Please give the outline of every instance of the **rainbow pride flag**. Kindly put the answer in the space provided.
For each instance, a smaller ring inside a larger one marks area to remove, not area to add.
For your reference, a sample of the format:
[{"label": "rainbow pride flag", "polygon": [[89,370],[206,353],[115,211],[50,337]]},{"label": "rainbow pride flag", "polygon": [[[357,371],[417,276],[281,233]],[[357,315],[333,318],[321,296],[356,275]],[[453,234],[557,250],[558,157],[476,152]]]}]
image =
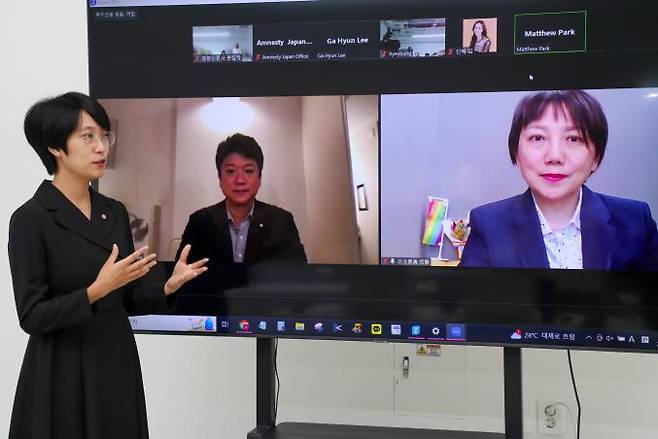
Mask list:
[{"label": "rainbow pride flag", "polygon": [[425,227],[422,240],[422,244],[432,246],[442,246],[443,230],[443,221],[447,218],[448,204],[448,200],[446,199],[428,196],[428,204],[425,222]]}]

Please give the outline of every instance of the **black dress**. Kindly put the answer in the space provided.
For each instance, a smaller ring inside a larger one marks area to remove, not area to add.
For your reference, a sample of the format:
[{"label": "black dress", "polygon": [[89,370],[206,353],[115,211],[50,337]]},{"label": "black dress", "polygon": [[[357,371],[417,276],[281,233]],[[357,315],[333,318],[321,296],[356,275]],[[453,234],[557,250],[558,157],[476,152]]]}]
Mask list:
[{"label": "black dress", "polygon": [[165,298],[162,284],[150,285],[136,281],[89,305],[86,291],[109,256],[113,242],[118,245],[121,259],[134,251],[126,209],[121,203],[101,195],[91,188],[91,220],[87,219],[50,181],[44,181],[33,197],[12,215],[9,230],[9,257],[17,309],[20,325],[30,335],[18,381],[9,434],[10,439],[148,438],[148,429],[142,380],[135,340],[127,317],[131,314],[143,314],[167,309],[172,299]]}]

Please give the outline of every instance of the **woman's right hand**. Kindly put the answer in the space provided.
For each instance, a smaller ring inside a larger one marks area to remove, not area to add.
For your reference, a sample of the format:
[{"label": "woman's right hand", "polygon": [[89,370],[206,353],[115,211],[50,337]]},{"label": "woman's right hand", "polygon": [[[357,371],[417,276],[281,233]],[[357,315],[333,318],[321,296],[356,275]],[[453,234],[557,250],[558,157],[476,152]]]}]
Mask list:
[{"label": "woman's right hand", "polygon": [[147,274],[150,269],[156,264],[156,254],[152,253],[147,255],[148,246],[144,246],[134,252],[130,255],[117,262],[116,260],[119,253],[117,245],[113,244],[111,254],[101,268],[95,281],[88,287],[87,292],[90,304],[104,297],[113,291]]}]

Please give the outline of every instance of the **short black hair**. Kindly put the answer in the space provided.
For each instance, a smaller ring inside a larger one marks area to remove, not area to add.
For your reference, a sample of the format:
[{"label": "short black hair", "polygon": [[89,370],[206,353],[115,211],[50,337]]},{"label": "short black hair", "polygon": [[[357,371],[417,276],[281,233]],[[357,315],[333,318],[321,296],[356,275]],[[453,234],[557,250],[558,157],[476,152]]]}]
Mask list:
[{"label": "short black hair", "polygon": [[82,110],[88,113],[99,126],[106,131],[110,131],[110,120],[104,108],[94,99],[84,94],[76,92],[68,92],[58,96],[44,99],[36,103],[27,111],[24,121],[24,132],[28,142],[36,152],[45,166],[48,173],[52,176],[56,171],[56,162],[54,156],[48,151],[48,147],[60,150],[67,154],[67,140],[79,125]]},{"label": "short black hair", "polygon": [[215,160],[218,173],[221,177],[221,166],[223,161],[232,153],[236,153],[248,159],[251,159],[255,161],[259,170],[259,175],[262,175],[262,171],[264,162],[264,158],[262,150],[257,141],[252,137],[239,133],[235,133],[218,144]]},{"label": "short black hair", "polygon": [[541,118],[546,110],[551,106],[556,113],[567,111],[581,135],[594,146],[597,164],[600,164],[604,156],[608,138],[608,124],[607,119],[600,104],[593,96],[582,90],[558,90],[556,91],[544,91],[524,97],[517,106],[513,117],[508,139],[509,152],[512,163],[516,165],[521,131],[533,122]]}]

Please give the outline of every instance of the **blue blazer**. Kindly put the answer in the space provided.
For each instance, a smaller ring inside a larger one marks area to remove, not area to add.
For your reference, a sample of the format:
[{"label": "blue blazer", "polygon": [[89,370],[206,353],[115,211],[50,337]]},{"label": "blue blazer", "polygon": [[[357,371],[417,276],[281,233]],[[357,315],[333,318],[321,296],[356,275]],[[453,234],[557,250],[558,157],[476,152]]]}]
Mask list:
[{"label": "blue blazer", "polygon": [[[658,231],[648,205],[643,202],[595,193],[583,185],[580,217],[581,222],[583,269],[634,270],[658,270]],[[476,208],[470,214],[470,235],[467,241],[460,266],[527,268],[549,268],[540,225],[532,195],[529,188],[525,193]]]}]

